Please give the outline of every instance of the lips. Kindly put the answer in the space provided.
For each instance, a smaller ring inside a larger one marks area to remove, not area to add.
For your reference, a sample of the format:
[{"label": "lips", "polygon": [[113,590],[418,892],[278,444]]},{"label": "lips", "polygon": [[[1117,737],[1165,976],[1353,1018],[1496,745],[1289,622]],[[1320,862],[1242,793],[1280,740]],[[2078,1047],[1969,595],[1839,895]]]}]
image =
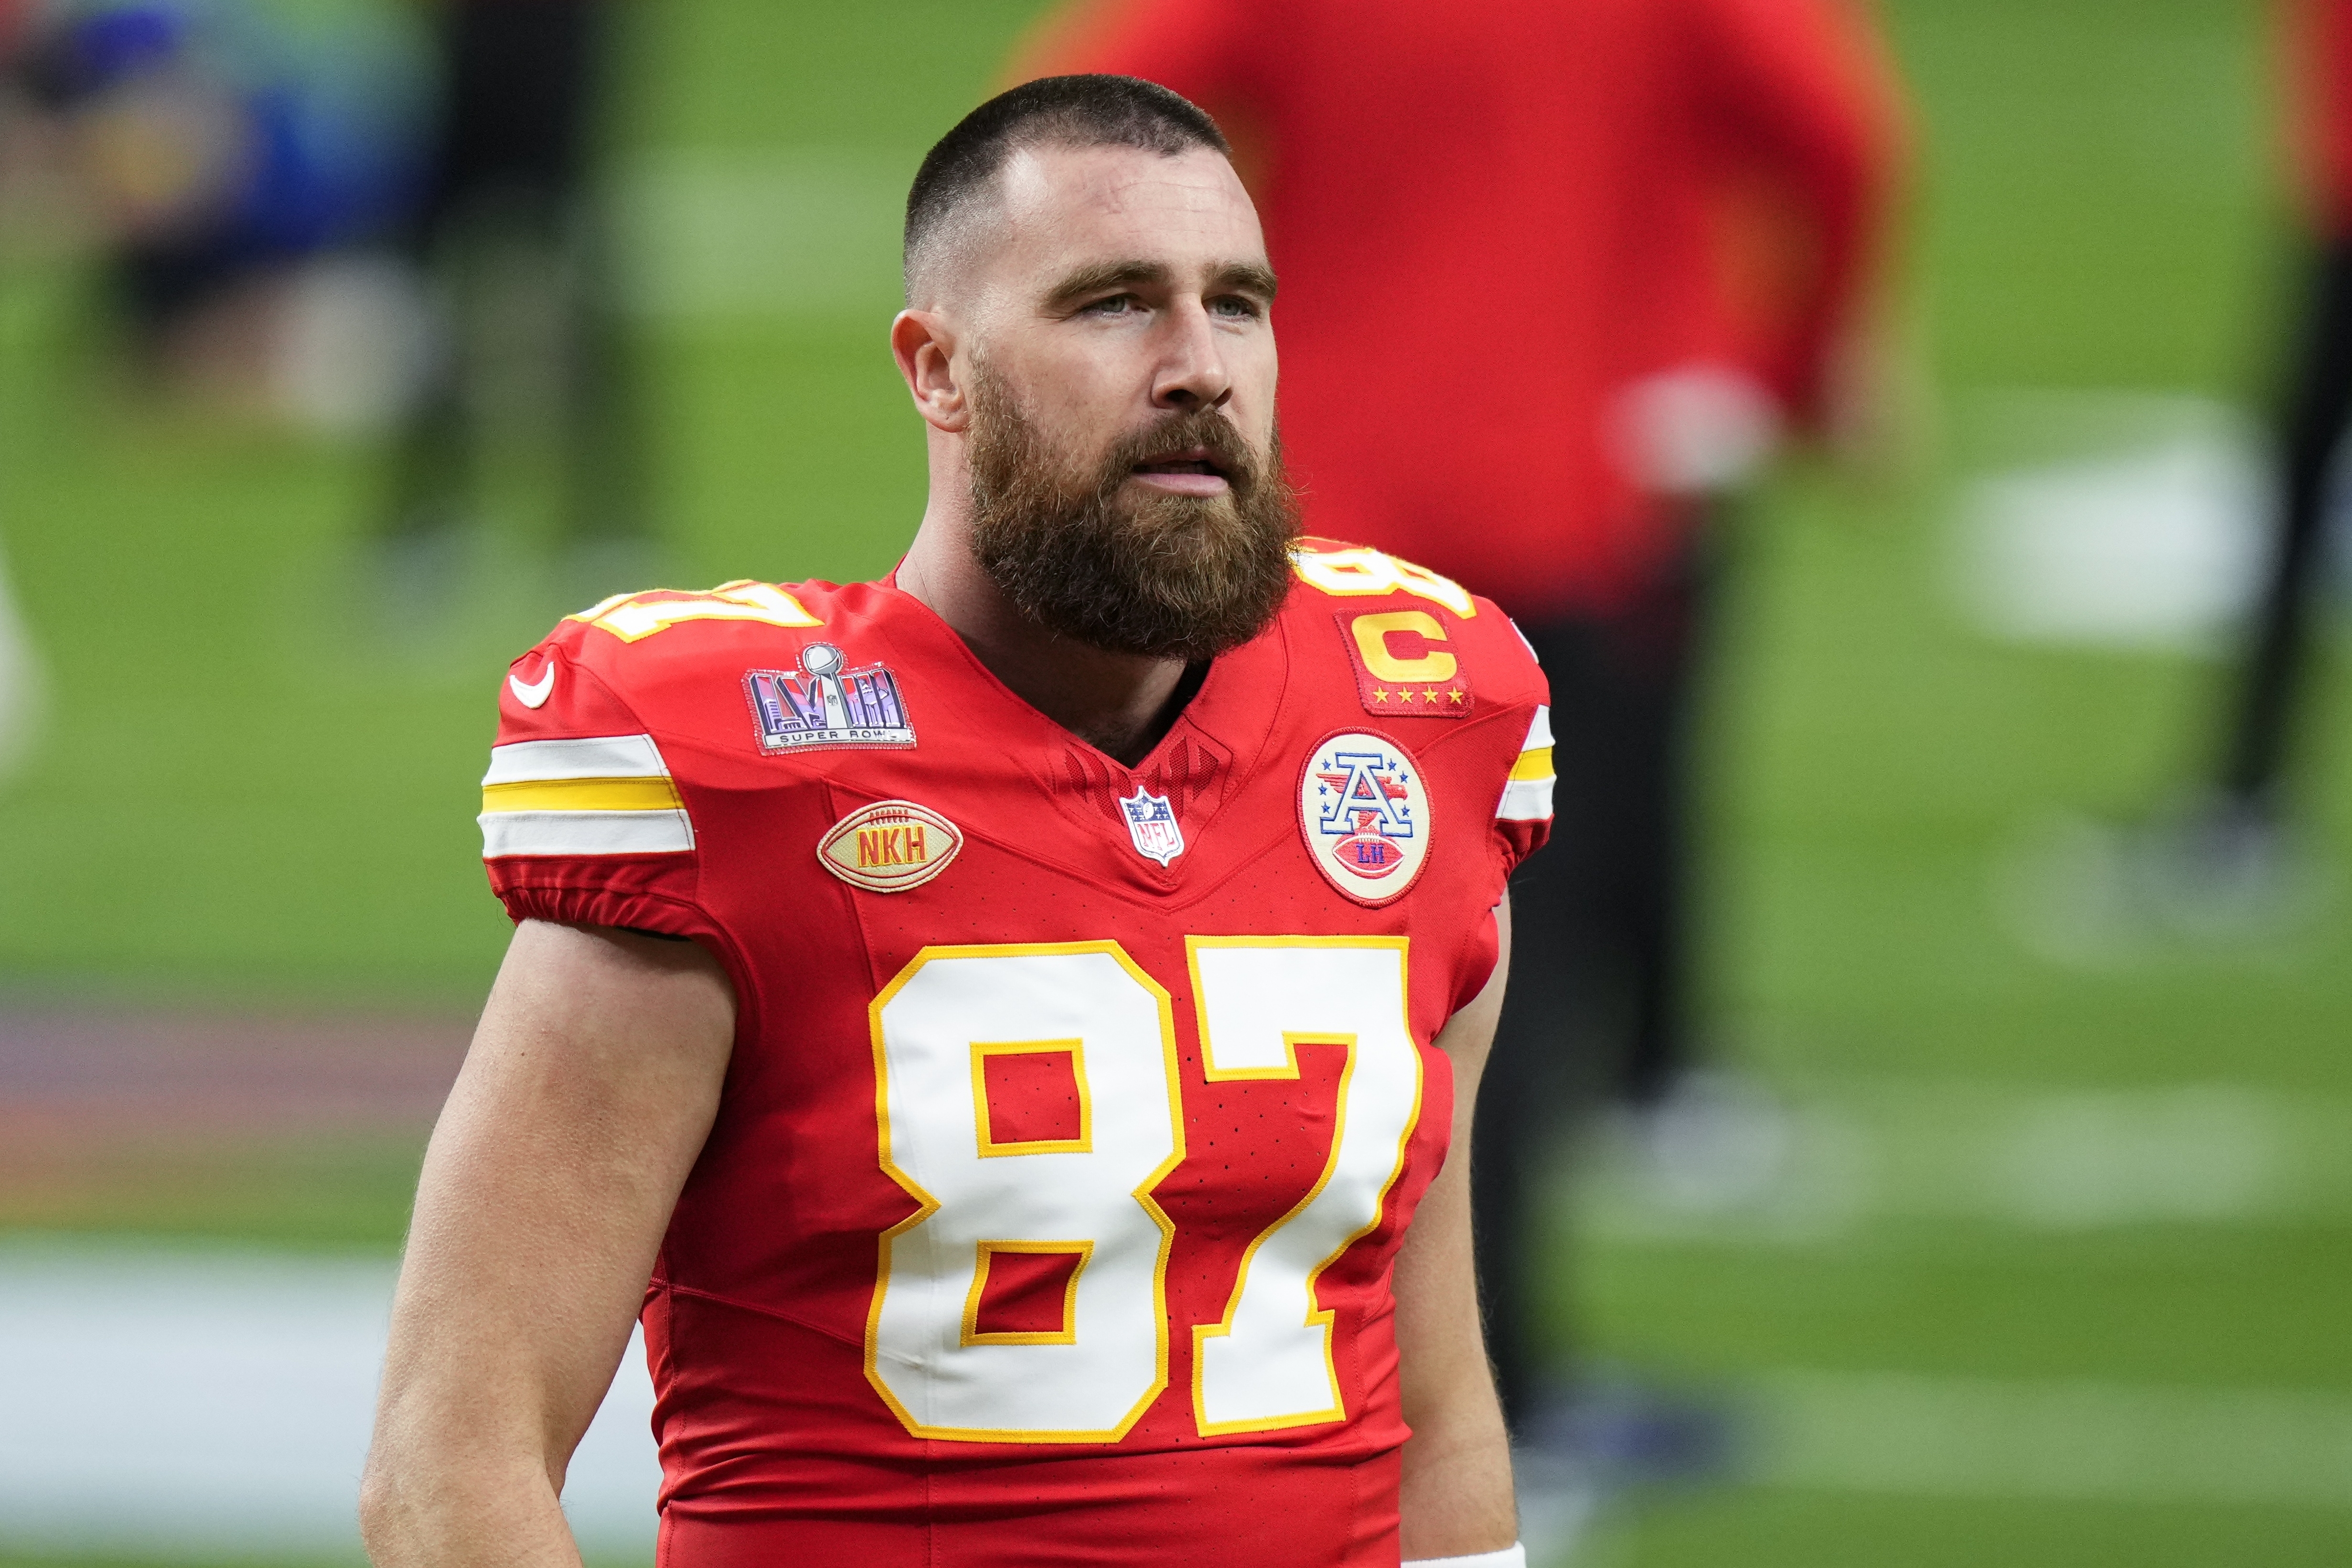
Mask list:
[{"label": "lips", "polygon": [[1144,474],[1193,475],[1225,476],[1225,470],[1206,449],[1194,448],[1186,451],[1150,458],[1133,465],[1133,471]]}]

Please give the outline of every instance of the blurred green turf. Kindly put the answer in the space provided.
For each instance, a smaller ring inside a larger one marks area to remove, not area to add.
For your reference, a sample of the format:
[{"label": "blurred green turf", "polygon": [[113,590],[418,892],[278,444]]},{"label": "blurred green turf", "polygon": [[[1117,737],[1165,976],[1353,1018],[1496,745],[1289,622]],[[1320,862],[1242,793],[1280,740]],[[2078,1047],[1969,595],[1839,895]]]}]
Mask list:
[{"label": "blurred green turf", "polygon": [[[294,998],[470,1003],[495,966],[505,924],[481,884],[471,811],[499,669],[561,607],[530,580],[525,524],[498,555],[506,573],[417,645],[369,625],[352,591],[351,545],[375,481],[369,453],[128,410],[64,363],[76,299],[65,280],[23,267],[0,280],[0,538],[57,677],[57,724],[29,774],[0,790],[0,985],[274,1002]],[[2128,812],[2158,801],[2202,753],[2214,672],[2188,659],[2005,649],[1962,630],[1939,590],[1946,477],[1972,457],[1956,418],[1928,474],[1888,495],[1794,477],[1741,529],[1710,758],[1719,878],[1709,902],[1711,1013],[1733,1056],[1784,1079],[1900,1074],[2095,1088],[2226,1080],[2301,1093],[2351,1091],[2352,939],[2340,912],[2276,953],[2074,971],[2032,957],[1998,925],[1990,872],[2021,824],[2057,806]],[[1917,94],[1924,149],[1913,256],[1933,383],[1950,411],[1984,388],[2178,388],[2244,401],[2261,392],[2284,273],[2258,16],[2240,0],[1897,0],[1886,15]],[[1781,1366],[2141,1384],[2352,1390],[2352,1351],[2335,1325],[2352,1270],[2338,1229],[2146,1227],[2071,1237],[1919,1222],[1801,1249],[1612,1241],[1559,1255],[1562,1333],[1623,1363],[1707,1378]],[[887,363],[882,313],[675,331],[653,342],[665,523],[686,586],[732,577],[862,576],[885,568],[921,506],[920,442]],[[629,141],[644,147],[848,149],[904,162],[980,94],[1026,5],[678,0],[646,18]],[[2352,1511],[1851,1498],[1741,1490],[1650,1498],[1606,1528],[1593,1562],[1643,1564],[2295,1564],[2346,1560]],[[341,1175],[224,1197],[158,1197],[146,1221],[271,1238],[397,1235],[396,1176],[362,1159]],[[2339,708],[2325,690],[2310,789],[2338,912],[2352,781]]]}]

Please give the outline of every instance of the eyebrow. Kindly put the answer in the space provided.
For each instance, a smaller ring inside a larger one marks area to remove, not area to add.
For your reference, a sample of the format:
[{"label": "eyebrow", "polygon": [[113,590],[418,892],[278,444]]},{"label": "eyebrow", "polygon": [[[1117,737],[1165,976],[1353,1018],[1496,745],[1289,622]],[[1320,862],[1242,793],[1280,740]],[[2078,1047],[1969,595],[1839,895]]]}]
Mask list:
[{"label": "eyebrow", "polygon": [[[1173,271],[1163,263],[1136,259],[1104,262],[1084,267],[1067,276],[1048,293],[1045,302],[1049,310],[1068,308],[1093,295],[1139,287],[1170,287],[1173,281]],[[1271,302],[1277,290],[1277,280],[1272,269],[1257,262],[1234,261],[1217,264],[1212,270],[1207,288],[1213,292],[1236,290],[1254,293]]]}]

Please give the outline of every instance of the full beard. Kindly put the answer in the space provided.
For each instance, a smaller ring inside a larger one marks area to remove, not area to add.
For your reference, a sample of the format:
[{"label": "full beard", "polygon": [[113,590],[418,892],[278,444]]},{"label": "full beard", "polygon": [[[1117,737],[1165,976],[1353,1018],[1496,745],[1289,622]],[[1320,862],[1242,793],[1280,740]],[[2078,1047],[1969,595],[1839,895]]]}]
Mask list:
[{"label": "full beard", "polygon": [[[1023,614],[1067,638],[1107,652],[1190,662],[1206,660],[1258,636],[1278,611],[1291,585],[1290,546],[1297,529],[1295,497],[1283,472],[1277,437],[1262,461],[1225,416],[1211,409],[1182,413],[1119,440],[1093,465],[1073,461],[1025,416],[1010,390],[983,371],[974,391],[970,460],[975,557],[989,577]],[[1207,451],[1229,486],[1223,496],[1195,497],[1129,488],[1137,463],[1194,446]]]}]

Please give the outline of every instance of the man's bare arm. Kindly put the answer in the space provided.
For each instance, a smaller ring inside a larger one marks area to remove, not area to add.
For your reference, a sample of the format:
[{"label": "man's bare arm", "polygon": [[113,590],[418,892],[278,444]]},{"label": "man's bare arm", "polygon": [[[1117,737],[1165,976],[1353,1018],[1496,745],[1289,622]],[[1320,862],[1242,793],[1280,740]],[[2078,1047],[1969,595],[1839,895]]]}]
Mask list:
[{"label": "man's bare arm", "polygon": [[701,947],[604,930],[525,922],[518,929],[426,1156],[400,1282],[360,1512],[367,1548],[380,1567],[577,1568],[580,1560],[557,1502],[565,1469],[624,1354],[656,1250],[683,1183],[710,1129],[731,1048],[736,1004],[719,964]]},{"label": "man's bare arm", "polygon": [[1452,1062],[1455,1095],[1450,1148],[1445,1163],[1417,1210],[1393,1270],[1403,1414],[1413,1433],[1402,1452],[1402,1555],[1407,1562],[1503,1551],[1517,1540],[1508,1441],[1483,1339],[1473,1258],[1470,1195],[1471,1131],[1479,1083],[1500,1010],[1511,950],[1508,902],[1496,909],[1500,949],[1493,976],[1476,998],[1449,1021],[1436,1040]]}]

